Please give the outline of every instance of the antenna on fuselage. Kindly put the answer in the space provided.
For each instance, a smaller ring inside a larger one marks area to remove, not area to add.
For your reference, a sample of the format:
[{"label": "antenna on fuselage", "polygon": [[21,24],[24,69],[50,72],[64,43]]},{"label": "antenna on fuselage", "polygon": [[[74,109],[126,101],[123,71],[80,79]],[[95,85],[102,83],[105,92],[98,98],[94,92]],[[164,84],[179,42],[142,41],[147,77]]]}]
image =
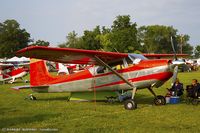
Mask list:
[{"label": "antenna on fuselage", "polygon": [[116,48],[112,48],[118,53],[119,53],[117,49]]}]

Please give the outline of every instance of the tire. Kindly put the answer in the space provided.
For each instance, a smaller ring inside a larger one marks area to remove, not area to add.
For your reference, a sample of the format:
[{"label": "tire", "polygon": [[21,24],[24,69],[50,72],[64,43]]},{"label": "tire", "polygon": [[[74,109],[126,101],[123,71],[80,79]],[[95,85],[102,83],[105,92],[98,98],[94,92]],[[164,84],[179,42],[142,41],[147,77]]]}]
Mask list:
[{"label": "tire", "polygon": [[129,99],[125,101],[124,104],[124,108],[127,110],[135,110],[137,107],[137,105],[135,101],[131,99]]},{"label": "tire", "polygon": [[155,97],[157,98],[154,99],[154,104],[157,105],[165,105],[166,104],[166,100],[164,96],[159,95]]},{"label": "tire", "polygon": [[36,100],[36,97],[32,95],[30,96],[30,100]]}]

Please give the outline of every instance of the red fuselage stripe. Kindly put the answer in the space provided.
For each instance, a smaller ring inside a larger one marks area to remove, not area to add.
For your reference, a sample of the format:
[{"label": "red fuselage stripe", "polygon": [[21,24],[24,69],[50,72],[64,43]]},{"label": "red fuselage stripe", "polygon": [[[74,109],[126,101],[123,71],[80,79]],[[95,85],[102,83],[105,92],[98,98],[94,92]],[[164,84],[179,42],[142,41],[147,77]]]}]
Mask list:
[{"label": "red fuselage stripe", "polygon": [[[142,81],[146,80],[150,80],[154,79],[162,81],[165,81],[169,79],[169,77],[171,77],[173,75],[172,72],[163,72],[161,73],[153,74],[145,76],[143,76],[136,78],[129,79],[129,81],[134,82]],[[95,88],[99,88],[113,85],[121,84],[125,83],[125,82],[121,80],[122,81],[113,82],[111,83],[98,86],[95,86]],[[166,78],[163,78],[164,77]]]}]

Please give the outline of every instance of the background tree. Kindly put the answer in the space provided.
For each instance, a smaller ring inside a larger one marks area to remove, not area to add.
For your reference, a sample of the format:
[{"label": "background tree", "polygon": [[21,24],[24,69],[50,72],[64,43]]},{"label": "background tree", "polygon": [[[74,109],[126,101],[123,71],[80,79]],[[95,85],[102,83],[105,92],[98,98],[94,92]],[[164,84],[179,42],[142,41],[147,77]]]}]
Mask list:
[{"label": "background tree", "polygon": [[0,58],[9,57],[15,56],[14,55],[16,51],[28,46],[28,43],[31,42],[30,35],[25,29],[20,29],[20,27],[19,23],[15,20],[7,20],[2,23],[0,23]]},{"label": "background tree", "polygon": [[[138,29],[138,35],[139,41],[143,46],[143,52],[148,53],[170,53],[172,52],[171,43],[171,39],[170,41],[171,36],[176,36],[177,30],[172,27],[168,26],[158,25],[153,25],[151,26],[143,26]],[[176,42],[175,43],[176,45]]]},{"label": "background tree", "polygon": [[178,30],[173,28],[172,26],[156,25],[144,26],[137,28],[137,24],[132,22],[129,15],[124,15],[122,16],[117,16],[110,28],[103,27],[97,26],[92,30],[85,30],[83,36],[78,37],[76,31],[70,32],[67,36],[67,42],[59,45],[59,47],[68,47],[86,49],[97,50],[112,51],[116,52],[133,53],[173,53],[171,43],[171,37],[173,37],[173,40],[177,53],[181,53],[181,52],[185,53],[190,54],[192,53],[193,47],[188,43],[189,39],[188,35],[177,35]]},{"label": "background tree", "polygon": [[185,35],[181,34],[182,35],[177,35],[176,39],[177,41],[178,46],[177,44],[178,50],[177,49],[178,53],[182,53],[192,55],[193,51],[193,48],[189,43],[190,36],[189,35]]},{"label": "background tree", "polygon": [[59,49],[60,48],[66,48],[67,46],[65,42],[64,42],[60,44],[58,44]]},{"label": "background tree", "polygon": [[86,30],[84,31],[84,35],[82,37],[82,41],[83,45],[82,43],[84,49],[97,50],[99,50],[103,48],[103,46],[101,44],[99,37],[101,34],[100,26],[96,26],[92,31]]},{"label": "background tree", "polygon": [[197,45],[195,48],[194,52],[195,58],[200,58],[200,45]]},{"label": "background tree", "polygon": [[[149,26],[143,26],[138,29],[138,38],[139,42],[143,45],[143,52],[148,53],[173,53],[171,43],[171,37],[173,37],[173,40],[175,47],[177,53],[181,53],[191,54],[193,49],[191,45],[188,43],[189,39],[189,36],[187,35],[179,35],[177,34],[178,30],[170,26],[158,25],[153,25]],[[182,49],[182,50],[179,49],[183,48]],[[183,41],[184,39],[184,43]]]},{"label": "background tree", "polygon": [[50,43],[47,41],[42,40],[38,40],[34,43],[30,45],[35,46],[49,46]]},{"label": "background tree", "polygon": [[78,45],[82,45],[79,43],[80,39],[78,36],[78,34],[74,31],[71,32],[70,31],[66,37],[66,39],[67,41],[63,43],[58,45],[58,47],[63,48],[69,47],[72,48],[80,48],[82,47]]},{"label": "background tree", "polygon": [[66,46],[72,48],[81,48],[80,44],[79,46],[80,42],[79,44],[80,39],[77,35],[79,34],[75,33],[75,31],[73,31],[69,33],[66,38],[67,38],[67,41]]},{"label": "background tree", "polygon": [[136,23],[132,23],[130,20],[130,16],[128,15],[124,15],[126,16],[117,16],[112,25],[111,28],[106,28],[104,25],[101,29],[100,26],[96,26],[93,30],[85,30],[83,36],[79,37],[77,37],[77,35],[74,31],[68,34],[67,38],[67,42],[60,45],[58,46],[61,47],[69,47],[86,49],[97,50],[125,52],[132,52],[141,50],[141,45],[138,43],[137,38],[137,32]]},{"label": "background tree", "polygon": [[96,26],[92,31],[88,30],[85,30],[83,36],[80,37],[76,36],[79,35],[74,31],[69,33],[66,38],[67,38],[67,42],[65,44],[59,45],[59,47],[63,47],[78,48],[83,49],[98,50],[102,48],[101,43],[100,45],[100,41],[98,37],[100,35],[101,35],[100,27],[98,26]]},{"label": "background tree", "polygon": [[113,21],[113,25],[111,27],[111,32],[109,34],[111,35],[107,35],[108,37],[108,39],[109,43],[105,45],[109,51],[115,51],[128,53],[126,52],[133,52],[137,50],[141,50],[141,46],[138,42],[137,37],[137,27],[136,29],[137,24],[130,21],[130,17],[129,15],[125,15],[123,16],[118,16],[117,15],[116,20]]}]

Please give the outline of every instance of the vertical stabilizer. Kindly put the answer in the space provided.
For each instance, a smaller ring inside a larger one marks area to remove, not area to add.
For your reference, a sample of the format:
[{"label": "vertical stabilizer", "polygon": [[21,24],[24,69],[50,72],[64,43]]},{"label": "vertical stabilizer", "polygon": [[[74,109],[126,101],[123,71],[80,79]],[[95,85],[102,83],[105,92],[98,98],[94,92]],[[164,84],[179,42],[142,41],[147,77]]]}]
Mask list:
[{"label": "vertical stabilizer", "polygon": [[54,78],[50,75],[46,66],[46,64],[44,60],[36,59],[31,59],[30,64],[30,84],[33,86],[35,86],[48,85]]}]

